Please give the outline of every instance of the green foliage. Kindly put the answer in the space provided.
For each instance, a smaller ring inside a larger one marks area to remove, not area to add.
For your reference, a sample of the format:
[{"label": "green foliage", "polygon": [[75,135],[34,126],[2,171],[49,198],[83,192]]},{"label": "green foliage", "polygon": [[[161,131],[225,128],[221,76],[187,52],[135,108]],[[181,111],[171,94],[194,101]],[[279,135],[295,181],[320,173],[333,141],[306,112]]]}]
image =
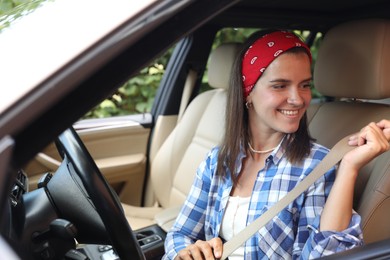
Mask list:
[{"label": "green foliage", "polygon": [[[167,57],[171,52],[167,52],[162,58],[152,65],[140,71],[140,72],[137,76],[132,78],[116,91],[116,93],[104,101],[85,115],[84,118],[100,118],[121,115],[136,114],[150,112],[157,89],[164,73]],[[160,62],[165,60],[164,64]]]},{"label": "green foliage", "polygon": [[253,28],[243,28],[239,29],[235,28],[225,28],[221,30],[217,33],[217,34],[213,44],[213,48],[215,48],[223,43],[232,42],[244,42],[250,35],[256,31],[260,30],[259,29]]},{"label": "green foliage", "polygon": [[152,107],[156,92],[160,83],[170,56],[172,55],[173,47],[151,64],[151,65],[141,70],[136,76],[132,78],[122,86],[110,97],[109,97],[100,104],[86,114],[83,118],[101,118],[113,116],[136,114],[150,112]]},{"label": "green foliage", "polygon": [[0,32],[5,28],[7,27],[13,22],[19,18],[37,9],[42,3],[50,1],[48,0],[0,0]]}]

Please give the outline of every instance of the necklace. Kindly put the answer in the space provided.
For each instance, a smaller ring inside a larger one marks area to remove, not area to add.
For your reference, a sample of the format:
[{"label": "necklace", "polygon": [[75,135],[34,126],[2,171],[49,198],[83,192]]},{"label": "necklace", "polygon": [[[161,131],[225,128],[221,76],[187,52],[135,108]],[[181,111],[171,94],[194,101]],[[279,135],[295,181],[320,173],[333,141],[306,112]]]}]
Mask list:
[{"label": "necklace", "polygon": [[268,153],[272,151],[276,148],[277,148],[277,146],[273,148],[266,150],[255,150],[251,145],[249,141],[248,143],[249,149],[254,153],[263,154]]}]

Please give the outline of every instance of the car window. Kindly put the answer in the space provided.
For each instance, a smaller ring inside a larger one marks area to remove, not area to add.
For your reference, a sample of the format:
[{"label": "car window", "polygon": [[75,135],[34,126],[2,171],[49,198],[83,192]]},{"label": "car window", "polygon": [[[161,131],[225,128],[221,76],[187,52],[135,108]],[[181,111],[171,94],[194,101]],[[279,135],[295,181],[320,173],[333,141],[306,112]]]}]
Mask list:
[{"label": "car window", "polygon": [[[0,13],[0,24],[1,36],[0,47],[1,55],[0,71],[10,71],[2,74],[2,85],[13,86],[11,90],[6,92],[1,95],[0,112],[20,97],[28,97],[28,92],[35,87],[40,87],[47,75],[52,75],[69,66],[75,58],[86,54],[91,46],[98,41],[104,40],[105,34],[110,30],[124,24],[131,13],[143,10],[146,12],[148,6],[152,6],[154,0],[142,1],[121,1],[128,6],[110,13],[105,3],[100,1],[77,1],[72,2],[68,0],[48,0],[39,8],[23,9],[18,12],[19,8],[9,9],[10,14]],[[110,41],[104,50],[119,51],[119,46],[111,49],[107,46],[112,46],[119,41]],[[9,5],[13,6],[13,1],[0,1],[0,10]],[[84,8],[91,8],[93,2],[93,11],[88,13],[89,19],[85,19]],[[87,71],[100,64],[94,61],[82,75],[88,75]],[[20,71],[26,71],[22,77],[19,76]],[[125,34],[126,37],[132,34]],[[55,93],[60,96],[60,92]],[[35,31],[36,27],[40,29]],[[75,4],[77,2],[77,9]]]},{"label": "car window", "polygon": [[114,116],[131,115],[146,113],[150,113],[156,93],[170,57],[174,48],[173,46],[161,56],[154,61],[152,63],[141,70],[137,74],[116,90],[114,94],[108,97],[98,105],[85,114],[82,119],[97,118],[105,118]]}]

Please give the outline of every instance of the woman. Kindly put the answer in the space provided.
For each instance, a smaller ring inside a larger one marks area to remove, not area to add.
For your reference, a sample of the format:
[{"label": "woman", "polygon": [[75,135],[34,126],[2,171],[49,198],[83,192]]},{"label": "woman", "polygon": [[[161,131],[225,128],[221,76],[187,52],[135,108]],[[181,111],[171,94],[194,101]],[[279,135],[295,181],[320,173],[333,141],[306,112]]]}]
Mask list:
[{"label": "woman", "polygon": [[[228,94],[226,122],[226,132],[221,146],[211,150],[204,162],[199,166],[196,177],[189,195],[171,231],[167,234],[165,259],[212,259],[222,257],[222,240],[228,240],[240,231],[278,201],[312,171],[328,152],[326,148],[313,142],[308,132],[306,120],[306,110],[311,100],[311,56],[309,48],[294,34],[283,31],[268,31],[255,34],[244,45],[236,61]],[[352,210],[353,189],[358,170],[374,157],[389,149],[390,131],[390,121],[382,121],[369,125],[350,140],[350,145],[360,146],[345,155],[337,170],[338,174],[336,179],[336,167],[330,170],[261,229],[243,245],[235,251],[228,259],[299,259],[314,258],[362,245],[362,232],[360,228],[360,216]]]}]

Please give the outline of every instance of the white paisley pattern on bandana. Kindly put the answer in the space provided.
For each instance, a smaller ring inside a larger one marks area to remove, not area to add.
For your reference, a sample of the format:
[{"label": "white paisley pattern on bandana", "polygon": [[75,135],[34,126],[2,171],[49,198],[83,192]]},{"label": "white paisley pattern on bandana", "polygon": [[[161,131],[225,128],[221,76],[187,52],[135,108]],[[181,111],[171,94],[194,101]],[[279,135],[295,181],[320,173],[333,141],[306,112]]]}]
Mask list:
[{"label": "white paisley pattern on bandana", "polygon": [[309,47],[294,34],[286,31],[277,31],[265,35],[257,40],[249,47],[244,56],[242,62],[242,72],[244,99],[248,96],[259,78],[271,62],[282,53],[285,51],[295,47],[300,47],[305,48],[311,61],[311,53]]}]

